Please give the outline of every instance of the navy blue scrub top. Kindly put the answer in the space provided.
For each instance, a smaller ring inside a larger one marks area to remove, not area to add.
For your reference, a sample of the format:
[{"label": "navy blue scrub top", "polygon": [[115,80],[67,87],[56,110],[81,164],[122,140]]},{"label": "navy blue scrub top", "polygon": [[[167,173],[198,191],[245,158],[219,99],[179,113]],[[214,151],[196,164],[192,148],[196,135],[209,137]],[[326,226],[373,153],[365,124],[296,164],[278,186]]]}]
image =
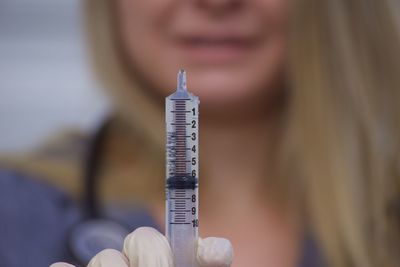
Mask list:
[{"label": "navy blue scrub top", "polygon": [[[75,260],[70,251],[68,242],[71,229],[82,221],[82,215],[79,206],[64,192],[37,179],[10,170],[0,170],[0,266],[9,267],[45,267],[55,262],[62,261],[75,264]],[[146,210],[140,208],[136,208],[121,216],[110,216],[116,221],[132,231],[138,227],[147,226],[158,228],[154,220]],[[317,248],[311,238],[306,238],[303,247],[303,255],[300,267],[323,267]]]}]

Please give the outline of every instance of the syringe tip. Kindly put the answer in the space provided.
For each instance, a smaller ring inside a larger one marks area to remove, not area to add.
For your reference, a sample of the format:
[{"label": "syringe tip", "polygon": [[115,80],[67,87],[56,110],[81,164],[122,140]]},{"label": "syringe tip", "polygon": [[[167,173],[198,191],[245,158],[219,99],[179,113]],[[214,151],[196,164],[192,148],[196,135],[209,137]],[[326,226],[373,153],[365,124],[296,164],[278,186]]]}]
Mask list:
[{"label": "syringe tip", "polygon": [[185,90],[185,91],[187,90],[186,81],[186,71],[182,69],[180,69],[178,73],[177,82],[178,83],[177,86],[177,90],[180,91]]}]

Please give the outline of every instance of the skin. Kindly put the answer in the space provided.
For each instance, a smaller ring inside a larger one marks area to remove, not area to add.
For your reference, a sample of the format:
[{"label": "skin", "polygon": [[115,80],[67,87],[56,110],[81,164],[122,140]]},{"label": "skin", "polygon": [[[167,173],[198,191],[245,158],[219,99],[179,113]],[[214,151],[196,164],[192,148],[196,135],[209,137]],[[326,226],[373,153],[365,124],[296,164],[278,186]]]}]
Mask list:
[{"label": "skin", "polygon": [[201,98],[202,104],[202,112],[212,113],[213,117],[221,113],[228,113],[232,115],[233,107],[240,105],[242,111],[257,113],[265,109],[266,99],[273,99],[273,95],[281,86],[284,63],[286,38],[285,33],[286,9],[286,0],[199,0],[193,1],[159,0],[142,1],[128,0],[116,0],[116,8],[118,15],[121,44],[135,76],[152,92],[164,97],[176,87],[176,72],[183,67],[187,71],[189,89]]},{"label": "skin", "polygon": [[[188,1],[166,0],[115,0],[119,37],[123,52],[136,78],[150,94],[161,99],[170,94],[176,86],[176,73],[181,67],[188,71],[188,89],[201,98],[201,162],[202,166],[201,187],[201,220],[200,235],[205,236],[222,236],[231,240],[235,251],[233,267],[246,266],[265,266],[288,267],[296,266],[300,252],[300,228],[296,214],[290,207],[285,205],[273,186],[266,188],[265,182],[276,177],[274,148],[279,136],[278,119],[283,108],[284,78],[286,43],[287,0],[198,0]],[[164,209],[163,202],[153,208],[155,216],[163,226]]]}]

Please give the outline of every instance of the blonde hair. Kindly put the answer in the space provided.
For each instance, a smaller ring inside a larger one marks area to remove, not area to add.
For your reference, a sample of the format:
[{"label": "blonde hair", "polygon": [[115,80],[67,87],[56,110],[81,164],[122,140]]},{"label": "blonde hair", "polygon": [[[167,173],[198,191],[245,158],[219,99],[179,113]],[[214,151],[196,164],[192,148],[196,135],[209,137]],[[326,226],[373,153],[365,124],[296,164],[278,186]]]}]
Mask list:
[{"label": "blonde hair", "polygon": [[399,237],[400,217],[389,213],[390,204],[400,200],[399,180],[400,94],[400,57],[398,51],[400,46],[398,12],[398,4],[389,0],[304,0],[294,2],[291,17],[292,35],[290,52],[292,93],[290,111],[290,142],[295,146],[297,165],[301,166],[309,212],[330,260],[337,266],[398,266],[400,262],[399,251]]},{"label": "blonde hair", "polygon": [[87,0],[85,5],[87,32],[89,37],[90,51],[93,61],[93,66],[98,77],[104,86],[111,94],[118,106],[115,111],[125,119],[134,128],[133,130],[149,136],[150,141],[159,145],[163,144],[163,139],[159,132],[164,132],[163,125],[163,111],[160,103],[156,103],[154,98],[147,94],[145,90],[141,90],[140,87],[132,77],[134,73],[130,72],[124,57],[119,41],[119,36],[117,30],[115,13],[113,10],[115,6],[112,1],[104,0]]},{"label": "blonde hair", "polygon": [[[388,205],[399,197],[399,173],[398,169],[400,104],[399,97],[400,74],[399,45],[399,19],[395,0],[299,0],[293,2],[290,17],[290,42],[289,63],[290,83],[287,140],[286,147],[293,156],[288,163],[298,166],[296,175],[301,178],[299,191],[304,190],[307,209],[317,233],[317,237],[326,252],[328,259],[335,266],[393,266],[400,262],[392,252],[399,249],[399,236],[395,228],[400,226],[399,218],[390,217],[387,212]],[[112,2],[107,0],[86,0],[88,27],[97,71],[104,84],[113,90],[116,101],[121,104],[119,110],[132,124],[137,136],[150,135],[149,142],[161,147],[162,113],[159,106],[131,79],[120,54]],[[146,121],[140,115],[146,113]]]},{"label": "blonde hair", "polygon": [[155,98],[145,92],[135,80],[134,75],[125,61],[125,57],[121,48],[118,35],[113,1],[103,0],[85,0],[86,22],[90,52],[93,66],[98,78],[116,104],[114,114],[118,121],[127,126],[125,130],[130,134],[132,154],[136,154],[136,162],[123,170],[118,166],[103,170],[103,176],[111,177],[112,181],[101,187],[103,196],[113,198],[117,195],[119,200],[124,199],[139,201],[157,199],[163,194],[159,194],[159,189],[163,188],[161,179],[154,179],[154,177],[163,177],[161,166],[164,164],[163,153],[164,135],[163,104],[158,102]]}]

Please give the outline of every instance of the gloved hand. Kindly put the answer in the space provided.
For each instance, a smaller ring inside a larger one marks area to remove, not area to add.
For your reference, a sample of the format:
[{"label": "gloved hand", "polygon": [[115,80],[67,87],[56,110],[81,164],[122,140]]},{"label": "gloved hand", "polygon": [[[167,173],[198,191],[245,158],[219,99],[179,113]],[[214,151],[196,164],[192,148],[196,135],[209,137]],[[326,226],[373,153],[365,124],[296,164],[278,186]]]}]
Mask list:
[{"label": "gloved hand", "polygon": [[[97,254],[89,263],[88,267],[173,267],[173,259],[171,249],[166,237],[153,228],[147,227],[142,227],[137,229],[125,238],[123,252],[111,249],[104,250]],[[231,244],[227,239],[212,237],[202,239],[198,238],[197,259],[200,267],[230,267],[233,257],[233,249]],[[73,267],[72,265],[65,263],[55,263],[49,267]]]}]

